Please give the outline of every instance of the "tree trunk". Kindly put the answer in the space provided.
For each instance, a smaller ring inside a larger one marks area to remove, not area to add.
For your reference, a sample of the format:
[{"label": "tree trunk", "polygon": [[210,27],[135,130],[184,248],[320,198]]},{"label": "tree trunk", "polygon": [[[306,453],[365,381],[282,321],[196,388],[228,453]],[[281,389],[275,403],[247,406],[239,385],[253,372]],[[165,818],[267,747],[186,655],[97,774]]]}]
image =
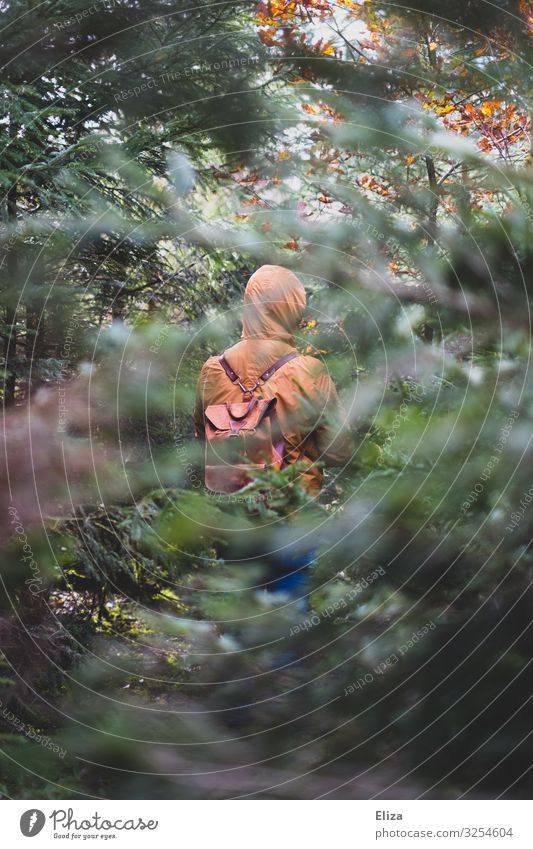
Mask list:
[{"label": "tree trunk", "polygon": [[430,204],[427,233],[428,239],[428,246],[432,247],[434,245],[437,233],[437,215],[439,203],[439,190],[434,161],[432,155],[426,154],[425,159],[430,188],[432,195]]},{"label": "tree trunk", "polygon": [[[7,277],[7,290],[8,304],[6,308],[6,334],[4,346],[5,360],[5,365],[8,375],[5,380],[4,404],[8,405],[14,403],[16,391],[16,350],[17,344],[16,321],[16,307],[9,301],[14,294],[13,290],[18,280],[18,246],[12,245],[8,250],[6,261]],[[8,226],[17,224],[17,183],[9,187],[7,194],[7,218]]]},{"label": "tree trunk", "polygon": [[29,271],[26,277],[28,285],[28,294],[25,311],[26,325],[25,351],[28,395],[38,385],[39,381],[34,372],[44,355],[45,330],[44,299],[39,291],[42,286],[43,275],[42,264],[36,255],[36,251],[30,249],[26,254],[28,262]]}]

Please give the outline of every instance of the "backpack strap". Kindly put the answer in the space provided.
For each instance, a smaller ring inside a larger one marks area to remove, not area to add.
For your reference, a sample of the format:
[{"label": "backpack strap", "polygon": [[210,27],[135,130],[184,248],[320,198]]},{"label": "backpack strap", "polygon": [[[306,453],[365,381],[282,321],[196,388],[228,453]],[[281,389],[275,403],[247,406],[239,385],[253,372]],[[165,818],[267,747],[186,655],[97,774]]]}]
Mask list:
[{"label": "backpack strap", "polygon": [[224,355],[219,357],[219,362],[224,370],[226,374],[232,382],[240,381],[240,379],[236,372],[233,371],[233,370],[227,361]]},{"label": "backpack strap", "polygon": [[278,360],[271,366],[261,375],[259,379],[264,382],[265,382],[279,369],[289,361],[296,357],[300,356],[299,352],[291,352]]},{"label": "backpack strap", "polygon": [[237,383],[243,392],[247,394],[251,393],[263,383],[264,383],[278,370],[288,362],[296,357],[301,356],[300,353],[295,351],[288,354],[278,360],[272,365],[261,375],[255,385],[249,390],[244,387],[238,374],[232,368],[224,356],[219,357],[219,362],[228,377],[232,383]]}]

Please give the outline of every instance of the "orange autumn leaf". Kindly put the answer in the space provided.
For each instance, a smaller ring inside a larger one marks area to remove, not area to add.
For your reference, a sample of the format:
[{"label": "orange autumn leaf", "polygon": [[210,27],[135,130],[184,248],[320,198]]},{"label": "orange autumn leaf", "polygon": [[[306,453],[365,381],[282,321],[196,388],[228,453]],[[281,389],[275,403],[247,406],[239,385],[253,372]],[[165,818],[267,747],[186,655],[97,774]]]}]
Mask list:
[{"label": "orange autumn leaf", "polygon": [[275,43],[274,38],[277,32],[277,27],[271,27],[270,28],[261,30],[259,32],[259,37],[261,42],[267,46],[273,46]]},{"label": "orange autumn leaf", "polygon": [[486,101],[481,107],[480,111],[483,115],[488,116],[493,115],[494,111],[501,107],[501,101]]},{"label": "orange autumn leaf", "polygon": [[322,46],[321,41],[317,43],[318,50],[324,55],[335,55],[335,49],[331,41],[325,42]]},{"label": "orange autumn leaf", "polygon": [[285,24],[297,19],[304,21],[310,20],[313,16],[320,17],[325,17],[331,15],[333,11],[331,6],[328,0],[306,0],[306,2],[294,2],[294,0],[270,0],[267,2],[260,3],[257,12],[259,21],[270,24]]},{"label": "orange autumn leaf", "polygon": [[529,33],[533,35],[533,3],[528,0],[520,0],[520,11],[528,26]]}]

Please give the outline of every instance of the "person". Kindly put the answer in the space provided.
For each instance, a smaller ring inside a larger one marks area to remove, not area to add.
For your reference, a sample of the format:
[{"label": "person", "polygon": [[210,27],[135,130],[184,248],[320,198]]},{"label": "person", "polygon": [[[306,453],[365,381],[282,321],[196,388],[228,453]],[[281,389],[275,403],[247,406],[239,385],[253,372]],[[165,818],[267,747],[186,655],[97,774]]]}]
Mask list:
[{"label": "person", "polygon": [[[301,355],[287,360],[260,388],[261,396],[267,399],[277,398],[276,412],[284,443],[284,464],[303,463],[301,482],[311,496],[317,496],[323,483],[323,465],[341,466],[351,457],[352,441],[345,413],[334,384],[324,363],[316,357]],[[224,358],[248,391],[272,365],[288,355],[297,353],[295,339],[306,305],[305,289],[298,277],[288,268],[272,265],[263,265],[250,278],[244,292],[242,339],[224,352]],[[243,393],[237,382],[231,381],[218,356],[212,356],[205,362],[199,375],[194,413],[195,434],[198,439],[205,439],[204,411],[209,405],[241,402]],[[309,568],[314,558],[314,552],[298,550],[296,544],[279,553],[270,565],[265,588],[271,592],[285,592],[292,596],[304,594],[308,582]]]}]

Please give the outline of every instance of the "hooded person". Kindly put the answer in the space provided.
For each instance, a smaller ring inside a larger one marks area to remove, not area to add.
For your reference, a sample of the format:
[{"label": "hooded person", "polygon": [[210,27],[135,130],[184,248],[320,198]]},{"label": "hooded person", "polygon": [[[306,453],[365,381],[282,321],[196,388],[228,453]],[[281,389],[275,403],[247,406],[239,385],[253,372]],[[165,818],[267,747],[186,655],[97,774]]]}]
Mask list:
[{"label": "hooded person", "polygon": [[[283,439],[285,463],[303,462],[302,482],[312,496],[318,493],[323,481],[322,465],[341,465],[351,457],[352,443],[344,411],[334,385],[323,362],[314,357],[301,355],[287,361],[259,389],[265,399],[277,398],[276,411]],[[264,265],[249,278],[244,295],[242,339],[224,352],[224,358],[246,389],[250,389],[273,364],[291,354],[297,354],[295,335],[301,321],[306,304],[305,289],[296,275],[288,269],[280,266]],[[231,382],[218,356],[206,360],[199,377],[194,415],[196,437],[205,438],[204,411],[209,405],[242,402],[242,391],[237,382]]]},{"label": "hooded person", "polygon": [[[232,381],[218,356],[209,358],[203,366],[198,381],[194,417],[196,437],[205,438],[205,410],[211,405],[240,403],[244,395],[239,383],[248,391],[258,383],[261,396],[266,399],[276,398],[276,412],[283,439],[285,464],[301,461],[304,465],[301,482],[312,496],[318,494],[323,481],[322,465],[341,465],[350,459],[353,447],[346,416],[335,387],[323,362],[311,356],[296,356],[295,335],[300,324],[306,304],[305,289],[296,274],[281,266],[263,265],[249,278],[244,294],[243,327],[241,340],[224,352],[224,359],[240,380]],[[297,546],[289,546],[270,566],[267,590],[304,598],[307,592],[309,568],[314,559],[314,551],[299,551]],[[287,360],[263,383],[259,378],[276,363],[287,356]]]}]

